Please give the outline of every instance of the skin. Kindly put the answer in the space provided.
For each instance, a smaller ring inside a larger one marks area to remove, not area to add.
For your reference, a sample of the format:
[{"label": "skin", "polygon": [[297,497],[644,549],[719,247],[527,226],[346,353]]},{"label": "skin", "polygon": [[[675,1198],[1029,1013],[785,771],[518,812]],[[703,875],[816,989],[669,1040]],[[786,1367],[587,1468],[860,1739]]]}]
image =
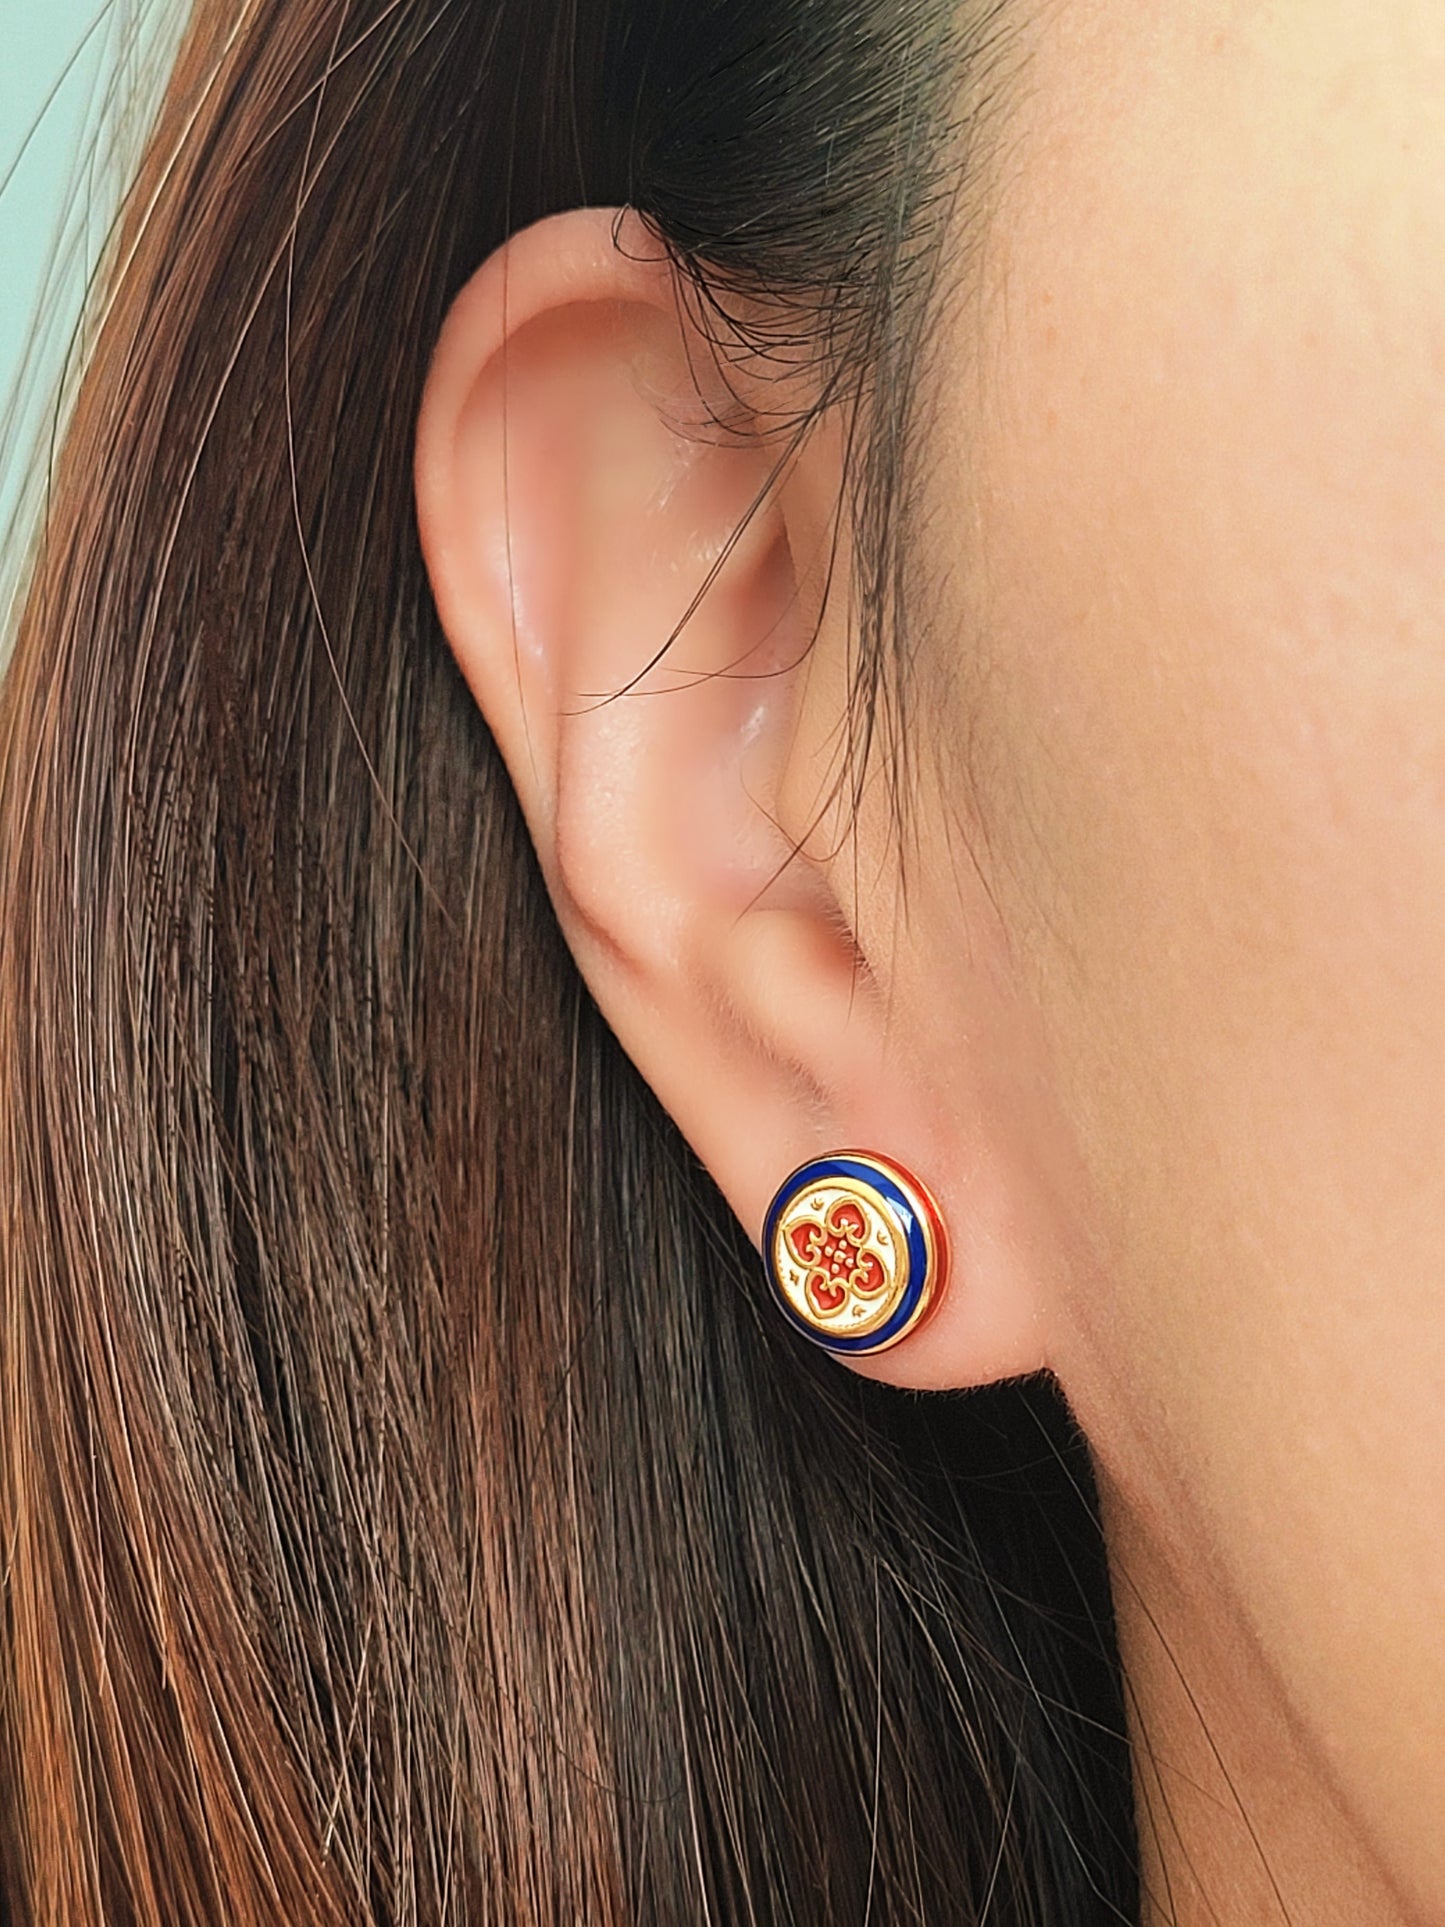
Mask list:
[{"label": "skin", "polygon": [[[845,811],[833,787],[854,620],[847,596],[823,594],[843,437],[827,422],[783,478],[662,664],[610,704],[676,624],[770,469],[773,445],[748,439],[749,369],[729,368],[727,439],[697,435],[700,353],[661,262],[612,246],[608,211],[564,215],[516,238],[463,292],[440,343],[418,434],[418,517],[442,621],[511,769],[565,935],[614,1029],[754,1233],[782,1174],[817,1151],[872,1143],[922,1174],[948,1217],[956,1270],[930,1324],[863,1370],[901,1385],[960,1386],[1045,1366],[1060,1376],[1098,1462],[1135,1743],[1148,1922],[1396,1926],[1445,1919],[1445,1158],[1445,532],[1445,14],[1425,0],[1059,2],[1034,16],[980,235],[935,333],[915,565],[926,625],[910,702],[919,778],[901,836],[883,783]],[[755,377],[758,409],[778,407],[778,368]]]},{"label": "skin", "polygon": [[[978,300],[957,304],[942,400],[948,456],[933,473],[934,564],[957,586],[933,670],[974,746],[963,810],[987,868],[1013,973],[1047,1034],[1052,1095],[1071,1137],[1092,1250],[1051,1304],[1052,1354],[1101,1464],[1140,1754],[1159,1918],[1368,1922],[1445,1918],[1445,1157],[1445,115],[1445,15],[1413,0],[1245,6],[1176,0],[1141,8],[1063,4],[1039,22]],[[918,919],[924,978],[939,986],[960,931],[943,883]]]}]

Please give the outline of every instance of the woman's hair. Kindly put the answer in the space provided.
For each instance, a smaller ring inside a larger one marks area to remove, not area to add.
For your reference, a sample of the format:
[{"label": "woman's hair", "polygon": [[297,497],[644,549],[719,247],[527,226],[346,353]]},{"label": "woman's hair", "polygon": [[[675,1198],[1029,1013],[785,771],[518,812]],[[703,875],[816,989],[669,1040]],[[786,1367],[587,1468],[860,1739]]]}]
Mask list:
[{"label": "woman's hair", "polygon": [[1107,1586],[1084,1449],[1046,1382],[925,1401],[858,1382],[768,1317],[755,1252],[595,1011],[560,939],[503,767],[436,623],[413,525],[410,448],[430,346],[460,284],[511,231],[566,205],[632,205],[671,253],[697,316],[745,310],[770,343],[816,353],[822,405],[849,410],[860,571],[855,732],[891,757],[902,712],[906,504],[927,316],[948,271],[943,232],[980,169],[978,135],[1008,84],[1007,11],[916,0],[202,0],[116,235],[0,708],[0,1917],[12,1927],[408,1923],[1081,1923],[1134,1918],[1134,1826]]}]

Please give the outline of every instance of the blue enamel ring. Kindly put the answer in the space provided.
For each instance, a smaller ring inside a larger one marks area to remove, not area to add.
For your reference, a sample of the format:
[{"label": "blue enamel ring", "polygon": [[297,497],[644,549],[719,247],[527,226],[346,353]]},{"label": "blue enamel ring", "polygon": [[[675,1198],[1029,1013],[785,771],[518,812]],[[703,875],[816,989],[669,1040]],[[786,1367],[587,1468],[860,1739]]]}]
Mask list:
[{"label": "blue enamel ring", "polygon": [[777,1192],[765,1220],[762,1244],[769,1278],[784,1316],[805,1336],[840,1357],[881,1353],[916,1330],[940,1299],[949,1259],[944,1220],[926,1187],[905,1168],[876,1154],[849,1150],[810,1160],[793,1172]]}]

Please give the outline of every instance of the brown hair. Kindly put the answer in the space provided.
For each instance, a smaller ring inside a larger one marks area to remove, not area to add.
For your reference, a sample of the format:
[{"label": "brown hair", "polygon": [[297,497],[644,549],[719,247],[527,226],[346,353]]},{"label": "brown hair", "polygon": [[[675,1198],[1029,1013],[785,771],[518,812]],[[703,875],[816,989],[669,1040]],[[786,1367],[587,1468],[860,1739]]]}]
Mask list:
[{"label": "brown hair", "polygon": [[0,708],[0,1389],[0,1916],[16,1927],[601,1921],[1081,1923],[1133,1916],[1133,1840],[1107,1595],[1083,1452],[1047,1385],[928,1402],[879,1392],[813,1355],[760,1312],[756,1256],[589,1002],[554,925],[503,769],[436,626],[413,529],[409,449],[427,354],[453,293],[509,231],[579,201],[638,207],[705,301],[745,287],[827,358],[829,403],[862,409],[855,504],[867,571],[860,729],[880,713],[921,319],[938,266],[952,115],[997,34],[995,9],[913,0],[207,0],[199,7],[121,226]]}]

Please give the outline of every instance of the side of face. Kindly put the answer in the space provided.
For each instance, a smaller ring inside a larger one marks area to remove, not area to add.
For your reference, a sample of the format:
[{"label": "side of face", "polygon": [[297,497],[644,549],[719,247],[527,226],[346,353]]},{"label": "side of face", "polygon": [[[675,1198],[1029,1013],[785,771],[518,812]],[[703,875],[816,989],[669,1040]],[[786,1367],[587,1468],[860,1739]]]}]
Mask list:
[{"label": "side of face", "polygon": [[[1040,1023],[1068,1148],[1058,1167],[1080,1230],[1052,1308],[1052,1353],[1120,1506],[1153,1532],[1184,1579],[1214,1587],[1278,1684],[1283,1707],[1400,1888],[1436,1910],[1445,1905],[1441,1764],[1445,1759],[1445,1157],[1445,14],[1416,0],[1283,1],[1268,7],[1170,0],[1135,9],[1068,0],[1038,18],[977,280],[951,313],[923,564],[943,586],[934,632],[940,784],[997,904],[1011,980]],[[953,959],[969,936],[939,835],[904,1004],[965,1050],[973,1015]]]},{"label": "side of face", "polygon": [[513,237],[460,294],[438,345],[417,436],[418,521],[443,628],[511,771],[565,937],[615,1033],[755,1236],[781,1177],[815,1154],[871,1145],[920,1174],[946,1217],[956,1278],[927,1326],[861,1369],[908,1386],[958,1386],[1047,1366],[1058,1372],[1096,1451],[1113,1528],[1196,1621],[1291,1730],[1377,1865],[1431,1919],[1444,1913],[1445,1543],[1438,1475],[1445,1438],[1444,1192],[1439,1121],[1445,1110],[1445,409],[1445,17],[1423,0],[1233,2],[1056,0],[1025,20],[1026,56],[1001,119],[989,218],[934,332],[916,562],[928,589],[909,716],[920,757],[905,889],[887,783],[840,782],[853,658],[847,542],[833,546],[847,438],[830,420],[778,471],[779,370],[737,360],[699,413],[709,356],[646,236],[619,250],[609,210],[572,210]]}]

